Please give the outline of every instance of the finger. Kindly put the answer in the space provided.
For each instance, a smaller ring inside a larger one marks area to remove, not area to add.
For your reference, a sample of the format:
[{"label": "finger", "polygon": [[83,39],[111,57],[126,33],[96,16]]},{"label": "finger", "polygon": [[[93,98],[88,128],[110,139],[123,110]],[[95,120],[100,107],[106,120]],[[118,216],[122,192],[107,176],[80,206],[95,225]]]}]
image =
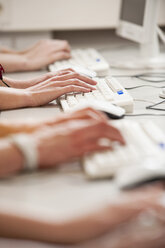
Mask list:
[{"label": "finger", "polygon": [[73,112],[72,116],[74,119],[74,117],[78,119],[84,119],[88,116],[93,119],[105,121],[109,120],[108,119],[108,117],[104,114],[101,112],[94,109],[90,107],[86,107],[88,108],[84,108]]},{"label": "finger", "polygon": [[107,131],[106,129],[106,134],[110,136],[108,137],[113,141],[117,141],[121,143],[123,145],[125,145],[126,144],[124,139],[120,131],[116,128],[109,124],[108,123]]},{"label": "finger", "polygon": [[[103,138],[107,138],[112,141],[116,141],[122,144],[123,146],[125,143],[124,139],[123,137],[119,130],[111,125],[110,123],[101,122],[96,124],[95,123],[95,128],[97,132],[98,137]],[[93,129],[91,127],[91,136],[92,134],[93,136],[92,131],[93,130],[94,132],[94,127]]]},{"label": "finger", "polygon": [[67,93],[76,92],[74,93],[79,92],[86,93],[90,92],[90,89],[89,88],[85,88],[80,86],[73,85],[69,85],[64,87],[63,86],[60,90],[59,88],[59,92],[60,96]]},{"label": "finger", "polygon": [[96,88],[80,80],[76,79],[65,80],[61,82],[59,80],[58,82],[56,76],[55,79],[56,81],[55,82],[53,77],[51,80],[50,86],[51,84],[57,87],[62,87],[70,85],[80,86],[86,88],[90,89],[91,90],[96,90]]},{"label": "finger", "polygon": [[73,69],[69,68],[61,70],[58,71],[50,72],[49,72],[42,75],[38,77],[32,79],[34,82],[34,80],[38,82],[44,81],[51,78],[64,75],[71,73],[75,72],[74,71]]},{"label": "finger", "polygon": [[64,40],[59,40],[58,42],[58,46],[57,44],[57,40],[54,40],[54,44],[57,49],[58,47],[58,50],[64,50],[70,53],[71,49],[70,45],[69,45],[68,41]]},{"label": "finger", "polygon": [[[97,138],[106,138],[110,140],[111,141],[117,141],[124,145],[125,143],[125,142],[121,134],[118,129],[115,128],[106,122],[101,121],[91,120],[92,121],[88,121],[88,123],[81,123],[84,124],[84,128],[83,126],[82,127],[79,131],[77,135],[82,137],[82,139],[86,140],[90,138],[90,139]],[[79,125],[80,127],[80,122]]]},{"label": "finger", "polygon": [[83,155],[87,155],[89,153],[98,152],[112,150],[114,149],[110,146],[98,145],[100,144],[95,143],[95,141],[91,142],[89,142],[82,148],[83,152]]},{"label": "finger", "polygon": [[52,63],[59,60],[68,59],[71,57],[70,53],[69,53],[65,51],[58,51],[60,52],[55,52],[52,54],[51,63]]},{"label": "finger", "polygon": [[98,120],[107,121],[107,116],[89,107],[90,108],[86,108],[76,111],[70,112],[69,114],[67,113],[62,114],[58,119],[56,118],[55,120],[53,119],[50,120],[45,123],[45,125],[56,125],[56,126],[62,123],[68,124],[66,123],[72,120],[85,120],[94,119]]},{"label": "finger", "polygon": [[60,76],[65,75],[69,73],[76,72],[71,68],[65,68],[67,69],[63,69],[56,72],[58,76],[59,75]]},{"label": "finger", "polygon": [[96,85],[97,83],[96,81],[92,79],[82,75],[76,72],[72,72],[74,73],[69,73],[71,74],[64,75],[60,77],[59,78],[60,82],[62,80],[67,80],[78,79],[82,81],[91,85]]}]

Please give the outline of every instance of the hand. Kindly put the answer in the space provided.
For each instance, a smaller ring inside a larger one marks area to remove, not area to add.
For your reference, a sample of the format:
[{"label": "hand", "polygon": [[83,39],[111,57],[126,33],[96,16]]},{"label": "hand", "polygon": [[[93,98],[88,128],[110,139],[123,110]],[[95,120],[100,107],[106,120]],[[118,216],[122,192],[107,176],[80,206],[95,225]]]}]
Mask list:
[{"label": "hand", "polygon": [[75,111],[74,111],[67,113],[63,113],[60,115],[55,119],[54,118],[43,123],[42,124],[40,123],[42,126],[43,128],[43,124],[45,126],[53,126],[58,124],[65,123],[72,120],[89,120],[91,119],[101,121],[105,121],[105,123],[108,119],[108,117],[104,114],[101,112],[94,109],[90,107],[86,108],[85,108]]},{"label": "hand", "polygon": [[[0,106],[1,110],[11,109],[23,107],[31,107],[40,106],[46,104],[67,93],[74,92],[82,92],[86,93],[96,89],[94,87],[97,83],[97,82],[89,78],[79,74],[70,69],[66,69],[68,70],[63,70],[56,73],[49,73],[41,77],[31,81],[30,83],[35,85],[24,89],[17,89],[1,87],[0,92]],[[6,81],[10,86],[15,85],[15,88],[22,83],[19,81],[15,81],[5,78]]]},{"label": "hand", "polygon": [[89,78],[72,71],[68,70],[70,71],[61,71],[58,75],[54,76],[50,76],[53,74],[49,74],[50,77],[50,78],[44,81],[26,89],[24,93],[29,96],[29,101],[28,106],[32,106],[32,107],[46,104],[67,93],[74,92],[80,92],[87,93],[93,90],[96,90],[94,86],[98,83],[97,82]]},{"label": "hand", "polygon": [[[100,137],[107,137],[111,140],[116,140],[124,144],[124,140],[118,130],[108,124],[106,117],[102,114],[95,110],[90,108],[72,113],[69,117],[69,114],[64,117],[66,118],[58,118],[57,122],[42,123],[36,124],[32,123],[20,124],[15,123],[14,125],[8,124],[4,122],[0,124],[0,137],[4,137],[10,134],[22,132],[25,133],[33,133],[32,136],[37,144],[39,161],[38,165],[41,167],[49,167],[54,166],[60,163],[68,161],[74,159],[92,151],[110,149],[110,146],[103,146],[98,143]],[[0,154],[1,159],[0,176],[5,176],[14,173],[22,168],[23,162],[23,156],[15,146],[6,139],[4,139],[1,145]],[[50,125],[51,127],[46,126]]]},{"label": "hand", "polygon": [[42,68],[56,61],[64,59],[68,59],[71,57],[70,50],[70,46],[68,42],[64,40],[51,40],[47,39],[49,40],[42,40],[38,42],[32,47],[24,51],[20,52],[20,56],[21,55],[26,58],[27,64],[25,69],[28,70],[37,70]]},{"label": "hand", "polygon": [[52,78],[52,77],[68,74],[76,71],[72,70],[74,69],[69,68],[67,69],[61,70],[54,72],[49,72],[31,79],[22,80],[21,78],[21,80],[8,78],[9,77],[4,77],[4,81],[10,85],[10,87],[19,89],[23,89],[28,88],[35,85]]},{"label": "hand", "polygon": [[42,40],[38,42],[33,46],[26,50],[22,51],[21,52],[6,48],[0,48],[1,63],[4,67],[6,72],[25,71],[36,70],[41,69],[46,66],[58,60],[67,59],[69,59],[71,55],[70,52],[70,47],[67,41],[63,40],[52,40],[46,39],[48,40]]},{"label": "hand", "polygon": [[[88,240],[83,247],[102,248],[107,248],[111,247],[116,248],[124,248],[128,247],[130,248],[134,247],[134,242],[129,242],[132,238],[129,233],[134,233],[134,241],[138,240],[139,241],[143,235],[142,233],[146,231],[146,239],[149,232],[153,233],[155,232],[154,227],[151,227],[153,223],[151,222],[146,224],[145,219],[146,212],[152,212],[153,216],[157,213],[158,216],[161,216],[162,220],[160,233],[164,241],[164,225],[162,225],[164,222],[165,207],[161,205],[160,200],[164,192],[160,190],[156,192],[149,191],[147,196],[142,190],[140,195],[136,195],[135,192],[133,197],[128,194],[124,202],[122,195],[119,196],[121,200],[116,201],[116,203],[111,202],[105,207],[100,208],[96,206],[95,210],[90,214],[86,215],[82,212],[82,217],[71,221],[64,222],[62,226],[63,228],[61,233],[58,233],[59,242],[64,243],[77,243]],[[136,230],[140,231],[139,222],[142,222],[142,218],[144,218],[144,229],[141,233],[140,238],[137,234]],[[155,235],[155,243],[157,244],[158,240],[158,236]],[[53,241],[53,237],[50,235],[48,239]],[[152,241],[154,237],[150,237],[150,241]],[[151,217],[151,221],[153,221],[152,216]],[[132,222],[132,225],[128,225]]]},{"label": "hand", "polygon": [[121,143],[121,144],[125,144],[124,140],[120,132],[106,121],[101,119],[96,119],[91,116],[91,118],[84,119],[80,120],[73,120],[67,121],[50,128],[46,128],[36,133],[33,133],[33,136],[36,140],[38,145],[39,157],[39,167],[49,167],[57,165],[57,164],[65,162],[95,151],[101,151],[111,149],[111,147],[107,145],[99,144],[99,140],[102,138],[106,138],[112,141],[117,141]]},{"label": "hand", "polygon": [[[65,244],[73,244],[88,241],[88,242],[80,244],[80,247],[101,248],[105,248],[109,247],[116,248],[134,247],[134,243],[139,248],[139,242],[135,243],[143,236],[139,227],[143,217],[144,217],[144,229],[143,231],[146,236],[147,240],[152,241],[149,246],[144,246],[142,241],[142,247],[150,247],[151,243],[154,242],[155,246],[151,246],[156,248],[158,243],[163,245],[157,246],[160,247],[164,247],[164,221],[165,209],[160,203],[160,199],[164,192],[160,190],[156,194],[151,191],[147,193],[142,190],[140,195],[134,194],[134,198],[128,196],[124,203],[121,196],[119,201],[115,203],[112,202],[101,208],[96,206],[95,210],[89,212],[88,214],[84,213],[81,216],[71,220],[65,220],[56,222],[52,219],[47,221],[44,217],[44,221],[35,219],[12,216],[5,214],[0,214],[0,235],[5,237],[12,238],[30,239],[32,240]],[[153,229],[152,224],[154,219],[151,218],[151,222],[146,222],[145,217],[145,212],[149,210],[154,215],[155,212],[160,217],[155,220],[159,222],[162,217],[161,225],[161,229],[162,230]],[[129,222],[133,221],[132,225],[129,229]],[[136,230],[140,231],[140,238],[137,234]],[[134,235],[132,240],[132,231]],[[150,231],[153,236],[149,235]],[[105,236],[102,234],[108,234]],[[159,231],[160,237],[158,234]]]},{"label": "hand", "polygon": [[5,120],[0,122],[0,138],[5,137],[11,134],[22,133],[32,133],[44,127],[48,127],[55,126],[62,123],[67,123],[68,121],[75,120],[94,119],[98,120],[99,119],[103,121],[107,121],[107,116],[102,113],[91,108],[85,108],[83,109],[78,111],[74,111],[69,113],[63,113],[59,115],[55,118],[51,119],[47,121],[38,121],[40,122],[32,121],[33,120],[26,122],[28,121],[24,122],[16,121],[15,122],[11,124],[10,122],[6,121]]}]

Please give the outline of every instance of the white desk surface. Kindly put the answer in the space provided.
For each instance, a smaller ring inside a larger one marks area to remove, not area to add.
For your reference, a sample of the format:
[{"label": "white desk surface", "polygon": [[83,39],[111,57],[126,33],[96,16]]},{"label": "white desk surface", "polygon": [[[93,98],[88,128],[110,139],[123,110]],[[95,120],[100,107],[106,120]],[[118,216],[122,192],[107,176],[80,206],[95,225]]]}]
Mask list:
[{"label": "white desk surface", "polygon": [[[121,193],[116,189],[115,184],[109,180],[92,182],[87,181],[81,170],[79,164],[77,167],[72,166],[62,172],[61,171],[53,173],[47,172],[30,176],[28,175],[16,177],[6,182],[0,182],[0,190],[1,200],[4,204],[9,204],[8,209],[14,207],[20,210],[23,206],[27,214],[31,215],[36,209],[41,214],[45,213],[48,205],[50,212],[53,211],[54,218],[69,218],[74,215],[84,213],[90,211],[97,206],[105,205],[116,198],[118,198]],[[84,44],[73,42],[75,47],[87,46],[91,46],[102,49],[102,54],[106,57],[109,62],[113,59],[119,59],[124,56],[129,54],[130,56],[137,53],[136,46],[129,42],[122,41],[114,37],[103,44],[103,40],[99,40],[94,46],[92,42]],[[0,116],[0,120],[5,119],[12,121],[15,119],[45,119],[49,117],[56,116],[61,110],[56,106],[50,105],[38,108],[7,111],[2,112]],[[142,88],[131,90],[130,93],[135,99],[135,108],[134,113],[162,113],[161,111],[147,110],[144,108],[151,103],[160,101],[159,95],[160,89],[148,87]],[[0,247],[6,248],[10,247],[15,248],[35,248],[42,247],[40,248],[62,247],[62,246],[39,243],[35,242],[3,239],[0,239]],[[153,119],[159,126],[165,130],[165,116],[148,116],[144,117],[125,117],[131,119],[136,119],[140,120]],[[146,83],[135,78],[120,77],[120,82],[126,87],[144,84]],[[111,72],[112,75],[131,75],[143,72],[141,71],[118,70],[112,69]],[[44,72],[40,71],[38,72],[20,73],[9,75],[18,78],[32,77]],[[41,204],[43,200],[40,193],[44,189],[47,196],[47,190],[49,190],[49,194],[41,209]],[[53,184],[53,200],[48,197],[52,194],[51,189]],[[34,208],[30,209],[30,204],[31,200],[34,204]],[[165,82],[158,85],[165,86]],[[161,106],[165,108],[165,103]],[[48,175],[49,181],[47,178]]]}]

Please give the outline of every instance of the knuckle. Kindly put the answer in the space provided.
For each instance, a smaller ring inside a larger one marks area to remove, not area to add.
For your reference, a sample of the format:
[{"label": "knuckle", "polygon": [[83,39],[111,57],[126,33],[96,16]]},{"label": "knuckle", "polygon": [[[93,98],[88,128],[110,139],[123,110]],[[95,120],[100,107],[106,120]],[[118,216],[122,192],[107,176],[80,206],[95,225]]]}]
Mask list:
[{"label": "knuckle", "polygon": [[74,79],[75,78],[76,78],[80,75],[76,72],[73,72]]},{"label": "knuckle", "polygon": [[66,53],[63,51],[61,51],[61,55],[64,59],[66,57]]},{"label": "knuckle", "polygon": [[41,41],[40,39],[40,45],[44,46],[48,46],[50,44],[50,40],[46,39],[42,39]]},{"label": "knuckle", "polygon": [[101,120],[99,120],[98,124],[98,128],[101,129],[99,130],[103,132],[106,131],[107,127],[107,124]]},{"label": "knuckle", "polygon": [[49,80],[50,83],[54,83],[55,81],[55,77],[51,77]]},{"label": "knuckle", "polygon": [[75,80],[74,78],[74,82],[78,84],[80,83],[80,80],[76,78]]},{"label": "knuckle", "polygon": [[73,72],[73,69],[69,67],[65,69],[69,72]]},{"label": "knuckle", "polygon": [[67,46],[69,45],[68,41],[67,40],[63,40],[63,44]]},{"label": "knuckle", "polygon": [[69,86],[69,87],[72,92],[74,90],[74,86],[72,85]]},{"label": "knuckle", "polygon": [[47,78],[52,78],[54,75],[54,73],[52,72],[48,72],[47,74]]}]

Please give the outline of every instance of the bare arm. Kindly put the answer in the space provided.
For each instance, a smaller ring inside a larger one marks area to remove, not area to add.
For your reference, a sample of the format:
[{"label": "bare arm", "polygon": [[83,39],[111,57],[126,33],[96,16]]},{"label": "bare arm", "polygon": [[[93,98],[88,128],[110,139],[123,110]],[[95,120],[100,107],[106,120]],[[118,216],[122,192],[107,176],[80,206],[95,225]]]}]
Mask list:
[{"label": "bare arm", "polygon": [[[72,159],[80,157],[87,153],[99,150],[106,150],[112,148],[108,145],[103,145],[99,143],[99,138],[105,137],[110,140],[118,141],[122,144],[124,144],[123,138],[118,130],[112,126],[104,119],[96,119],[91,113],[91,118],[89,115],[85,119],[82,115],[82,119],[72,120],[69,118],[64,121],[53,126],[40,129],[32,135],[28,134],[34,140],[37,145],[38,157],[38,166],[42,168],[48,167],[52,167],[56,165],[64,162],[71,161]],[[2,177],[12,173],[16,173],[19,169],[20,170],[23,162],[21,152],[15,147],[14,142],[9,139],[0,139],[0,177]]]},{"label": "bare arm", "polygon": [[[135,246],[139,248],[139,235],[137,235],[137,231],[141,231],[140,239],[143,235],[141,234],[146,232],[147,240],[154,242],[154,247],[163,247],[164,241],[164,207],[161,205],[160,200],[162,196],[162,190],[160,189],[156,191],[150,187],[147,193],[142,190],[138,192],[133,192],[133,195],[126,195],[124,199],[122,198],[115,203],[112,202],[101,207],[96,207],[87,214],[83,213],[79,217],[68,220],[58,221],[51,219],[45,220],[35,218],[21,217],[10,215],[0,213],[0,235],[4,237],[35,240],[47,242],[67,244],[73,244],[85,241],[92,241],[91,239],[95,238],[107,233],[109,237],[107,241],[107,236],[103,237],[102,241],[97,239],[90,243],[86,243],[86,245],[79,245],[82,247],[95,247],[99,248],[110,247],[117,248],[134,247],[134,244],[138,244]],[[152,225],[146,225],[146,212],[150,211]],[[156,235],[153,236],[153,228],[158,228],[158,233],[162,236]],[[130,234],[132,228],[134,233],[133,240]],[[143,248],[152,247],[144,244]],[[161,245],[158,246],[159,240]],[[133,225],[133,229],[132,227],[131,221]],[[152,235],[149,235],[150,231]]]},{"label": "bare arm", "polygon": [[49,40],[42,40],[38,42],[33,46],[26,50],[19,52],[5,48],[6,49],[0,49],[0,50],[1,63],[5,69],[6,72],[27,71],[30,71],[42,69],[44,67],[58,60],[65,59],[69,59],[71,55],[70,52],[70,47],[67,41],[63,40],[51,40],[47,39]]},{"label": "bare arm", "polygon": [[26,71],[27,66],[27,62],[26,57],[23,56],[19,54],[17,54],[11,53],[13,54],[7,53],[0,53],[1,60],[1,64],[2,64],[6,72],[11,72],[22,71]]},{"label": "bare arm", "polygon": [[7,136],[11,134],[22,133],[20,132],[29,133],[34,132],[35,130],[43,126],[43,125],[47,125],[44,123],[23,123],[15,122],[11,124],[11,123],[5,121],[1,121],[0,124],[0,138],[6,137]]},{"label": "bare arm", "polygon": [[20,170],[22,170],[21,169],[23,165],[23,157],[16,147],[10,143],[7,139],[1,139],[0,142],[0,159],[1,163],[0,168],[0,176],[3,177],[3,176],[12,174]]},{"label": "bare arm", "polygon": [[[50,74],[46,74],[46,79],[41,80],[38,84],[35,79],[34,86],[23,89],[12,88],[0,87],[0,110],[4,110],[17,108],[24,107],[33,107],[40,106],[46,104],[67,93],[74,92],[85,92],[83,93],[89,92],[95,89],[96,82],[89,78],[79,74],[75,72],[70,72],[66,74],[65,73],[59,74],[55,76]],[[13,82],[8,79],[6,82],[10,85]],[[48,75],[48,80],[47,78]]]},{"label": "bare arm", "polygon": [[0,122],[0,138],[6,137],[7,136],[11,134],[22,133],[20,132],[27,133],[31,133],[44,127],[52,127],[59,124],[66,123],[69,121],[74,120],[88,120],[92,118],[98,120],[106,121],[107,119],[107,117],[103,114],[91,108],[85,108],[71,113],[63,114],[65,113],[60,114],[55,118],[51,118],[51,119],[46,121],[32,122],[33,121],[27,122],[16,122],[16,121],[12,123],[8,121],[4,121],[4,120]]},{"label": "bare arm", "polygon": [[23,90],[19,89],[15,89],[11,88],[0,87],[0,110],[4,110],[17,108],[29,106],[29,96],[27,92]]}]

